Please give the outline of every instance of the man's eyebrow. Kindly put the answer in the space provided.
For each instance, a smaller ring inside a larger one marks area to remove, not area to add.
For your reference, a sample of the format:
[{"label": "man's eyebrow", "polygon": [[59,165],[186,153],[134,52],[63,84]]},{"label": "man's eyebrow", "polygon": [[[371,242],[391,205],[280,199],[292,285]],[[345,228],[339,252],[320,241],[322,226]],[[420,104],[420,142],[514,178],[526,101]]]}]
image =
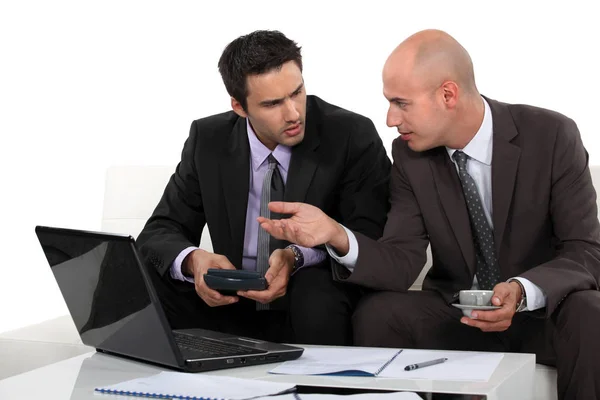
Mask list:
[{"label": "man's eyebrow", "polygon": [[283,98],[277,98],[279,99],[274,99],[264,100],[259,103],[260,106],[266,106],[275,105],[283,101]]},{"label": "man's eyebrow", "polygon": [[404,103],[409,102],[409,100],[404,98],[398,97],[394,97],[388,100],[391,102],[400,103]]},{"label": "man's eyebrow", "polygon": [[302,82],[291,94],[291,95],[294,94],[298,93],[302,88],[304,86],[304,82]]},{"label": "man's eyebrow", "polygon": [[[270,99],[262,101],[258,104],[261,106],[266,106],[275,105],[282,102],[285,98],[277,98],[275,99]],[[303,81],[289,96],[290,96],[297,93],[301,90],[304,85]]]}]

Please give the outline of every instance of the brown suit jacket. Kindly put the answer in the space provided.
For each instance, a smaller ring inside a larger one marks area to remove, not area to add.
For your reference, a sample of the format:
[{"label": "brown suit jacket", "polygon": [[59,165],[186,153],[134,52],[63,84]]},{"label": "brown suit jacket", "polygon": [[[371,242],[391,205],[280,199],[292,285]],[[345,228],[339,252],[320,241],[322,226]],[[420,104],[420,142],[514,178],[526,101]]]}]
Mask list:
[{"label": "brown suit jacket", "polygon": [[[597,216],[596,196],[588,166],[588,155],[582,143],[577,126],[573,121],[558,113],[525,105],[511,105],[487,99],[492,111],[493,121],[492,195],[495,246],[503,280],[518,276],[526,278],[541,288],[547,296],[546,316],[550,315],[568,294],[582,290],[598,290],[600,278],[600,227]],[[476,268],[476,257],[466,205],[455,167],[443,147],[420,153],[410,150],[405,142],[396,138],[393,144],[393,165],[391,179],[391,208],[382,238],[377,242],[357,232],[359,254],[356,266],[348,281],[379,290],[406,291],[414,282],[425,264],[427,244],[431,244],[433,264],[423,283],[423,290],[437,290],[449,303],[455,300],[459,290],[471,288]]]}]

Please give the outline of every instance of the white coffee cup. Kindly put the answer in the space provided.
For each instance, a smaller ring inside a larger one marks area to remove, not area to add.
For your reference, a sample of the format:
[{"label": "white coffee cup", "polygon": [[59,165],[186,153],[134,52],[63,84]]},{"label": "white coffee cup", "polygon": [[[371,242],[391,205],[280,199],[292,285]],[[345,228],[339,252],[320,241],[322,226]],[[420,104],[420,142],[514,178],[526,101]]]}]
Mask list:
[{"label": "white coffee cup", "polygon": [[461,305],[478,306],[491,306],[492,304],[491,300],[493,295],[493,290],[461,290],[459,293],[459,302]]}]

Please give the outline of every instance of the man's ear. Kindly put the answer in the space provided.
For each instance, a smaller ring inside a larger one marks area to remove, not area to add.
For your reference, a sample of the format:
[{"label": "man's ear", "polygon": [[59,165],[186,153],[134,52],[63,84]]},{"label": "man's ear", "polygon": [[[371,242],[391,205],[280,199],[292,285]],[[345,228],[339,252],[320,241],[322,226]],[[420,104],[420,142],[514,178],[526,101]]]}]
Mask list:
[{"label": "man's ear", "polygon": [[456,107],[458,100],[459,89],[457,84],[452,81],[447,81],[442,84],[441,88],[443,97],[443,101],[446,107],[452,109]]},{"label": "man's ear", "polygon": [[231,97],[231,106],[233,111],[240,116],[240,117],[245,118],[247,117],[247,113],[244,110],[240,102],[238,101],[233,97]]}]

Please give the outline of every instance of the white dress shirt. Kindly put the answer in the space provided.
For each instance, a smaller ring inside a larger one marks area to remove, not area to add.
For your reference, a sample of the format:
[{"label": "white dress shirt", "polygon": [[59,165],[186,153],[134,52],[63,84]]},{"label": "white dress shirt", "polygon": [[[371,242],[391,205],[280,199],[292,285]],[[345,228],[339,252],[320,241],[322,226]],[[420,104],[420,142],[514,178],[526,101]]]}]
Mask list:
[{"label": "white dress shirt", "polygon": [[[469,158],[467,165],[467,171],[475,182],[481,198],[485,215],[491,228],[493,229],[492,212],[492,190],[491,167],[493,148],[493,121],[490,107],[486,101],[482,98],[485,108],[483,121],[478,131],[473,138],[462,150]],[[524,287],[527,300],[527,306],[525,310],[531,311],[546,307],[547,297],[539,287],[527,279],[519,277],[515,277]],[[349,251],[344,257],[340,257],[331,247],[327,246],[329,254],[352,272],[357,260],[359,250],[355,234],[344,227],[348,235],[349,243]],[[453,153],[459,149],[446,148],[449,156],[458,170],[458,166],[452,158]],[[476,275],[471,289],[479,289]]]}]

